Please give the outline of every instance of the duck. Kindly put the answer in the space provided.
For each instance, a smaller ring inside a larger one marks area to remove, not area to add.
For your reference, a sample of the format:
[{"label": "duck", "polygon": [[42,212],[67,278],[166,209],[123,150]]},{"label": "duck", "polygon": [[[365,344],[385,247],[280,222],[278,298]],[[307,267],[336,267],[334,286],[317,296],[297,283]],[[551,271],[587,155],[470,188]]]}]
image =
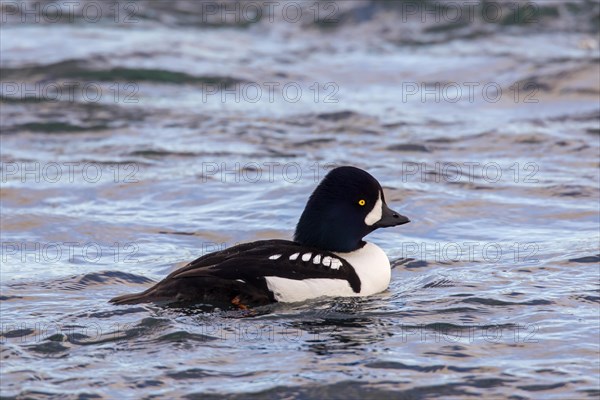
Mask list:
[{"label": "duck", "polygon": [[296,226],[293,240],[275,239],[254,241],[237,245],[204,255],[171,273],[153,286],[140,293],[122,295],[109,300],[116,305],[147,303],[174,304],[205,304],[222,307],[235,307],[243,309],[277,302],[286,303],[300,302],[323,297],[360,297],[369,296],[387,290],[391,279],[391,268],[389,259],[382,249],[373,243],[363,240],[366,235],[378,229],[398,226],[411,222],[408,218],[389,208],[381,184],[371,175],[362,169],[352,166],[340,166],[330,170],[311,194]]}]

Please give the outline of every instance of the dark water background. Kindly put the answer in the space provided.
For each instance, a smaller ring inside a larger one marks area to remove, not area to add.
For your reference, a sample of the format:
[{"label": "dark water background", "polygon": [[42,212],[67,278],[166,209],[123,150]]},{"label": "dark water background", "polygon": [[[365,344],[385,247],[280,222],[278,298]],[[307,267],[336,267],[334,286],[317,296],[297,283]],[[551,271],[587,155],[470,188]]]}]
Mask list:
[{"label": "dark water background", "polygon": [[[577,399],[599,397],[599,203],[600,73],[598,1],[493,2],[376,1],[243,3],[182,1],[98,2],[2,2],[0,35],[1,109],[1,395],[7,398],[336,398],[447,398]],[[408,225],[371,234],[370,239],[386,250],[394,266],[390,290],[368,298],[333,300],[267,307],[252,313],[172,309],[146,305],[115,307],[106,302],[114,295],[141,290],[196,256],[241,242],[265,238],[289,238],[310,192],[333,164],[363,167],[383,182],[389,204],[413,220]]]}]

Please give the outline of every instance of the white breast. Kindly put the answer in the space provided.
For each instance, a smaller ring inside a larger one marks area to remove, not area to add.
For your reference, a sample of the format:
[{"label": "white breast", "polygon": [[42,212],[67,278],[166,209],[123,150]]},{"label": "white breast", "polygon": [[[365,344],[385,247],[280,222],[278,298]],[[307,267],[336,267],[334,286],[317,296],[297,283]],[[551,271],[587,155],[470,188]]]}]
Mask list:
[{"label": "white breast", "polygon": [[324,296],[337,297],[367,296],[386,290],[391,278],[391,270],[389,261],[382,249],[372,243],[368,243],[360,249],[347,253],[335,253],[353,266],[361,282],[361,292],[355,293],[345,279],[325,279],[321,278],[297,280],[271,276],[265,277],[268,287],[273,293],[276,300],[280,302],[297,302]]},{"label": "white breast", "polygon": [[367,242],[362,248],[353,252],[345,253],[335,253],[348,262],[353,266],[361,282],[361,290],[358,296],[368,296],[385,290],[388,288],[391,278],[391,268],[389,260],[384,251],[375,244]]}]

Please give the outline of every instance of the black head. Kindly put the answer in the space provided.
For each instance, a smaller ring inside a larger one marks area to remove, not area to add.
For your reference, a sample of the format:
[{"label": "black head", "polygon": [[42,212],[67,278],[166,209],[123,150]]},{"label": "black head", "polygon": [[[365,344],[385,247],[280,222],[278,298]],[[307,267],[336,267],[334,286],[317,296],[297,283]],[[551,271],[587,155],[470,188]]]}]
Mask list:
[{"label": "black head", "polygon": [[347,252],[358,249],[363,246],[362,238],[377,228],[396,226],[410,222],[408,218],[388,208],[385,202],[384,193],[378,181],[367,172],[355,167],[345,166],[336,168],[329,172],[317,187],[310,197],[297,225],[294,240],[305,245],[319,248],[330,251]]}]

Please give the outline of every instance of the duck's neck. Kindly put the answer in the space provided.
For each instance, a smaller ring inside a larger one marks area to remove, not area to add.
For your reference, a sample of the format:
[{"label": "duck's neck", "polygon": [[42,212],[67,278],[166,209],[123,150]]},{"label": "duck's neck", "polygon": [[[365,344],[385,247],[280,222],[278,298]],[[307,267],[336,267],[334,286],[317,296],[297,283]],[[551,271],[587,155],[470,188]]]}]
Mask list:
[{"label": "duck's neck", "polygon": [[363,247],[367,243],[362,240],[362,236],[360,237],[342,229],[337,229],[329,228],[324,224],[309,226],[299,224],[294,235],[294,241],[303,245],[329,251],[346,253],[355,251]]}]

